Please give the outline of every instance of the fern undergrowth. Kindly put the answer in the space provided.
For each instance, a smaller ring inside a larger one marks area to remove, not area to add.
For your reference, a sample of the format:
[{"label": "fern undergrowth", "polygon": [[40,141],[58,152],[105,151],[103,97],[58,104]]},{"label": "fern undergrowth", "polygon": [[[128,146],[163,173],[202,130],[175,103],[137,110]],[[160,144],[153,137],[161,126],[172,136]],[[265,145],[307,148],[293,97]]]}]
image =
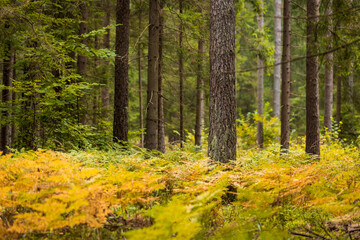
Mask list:
[{"label": "fern undergrowth", "polygon": [[302,140],[293,141],[289,153],[280,155],[279,145],[269,144],[262,152],[255,148],[239,149],[237,160],[225,165],[210,164],[205,151],[196,151],[194,146],[187,144],[183,150],[173,149],[164,154],[149,152],[135,146],[125,147],[116,147],[103,151],[98,150],[76,151],[66,153],[42,150],[26,152],[19,152],[0,157],[0,201],[1,211],[0,236],[5,239],[207,239],[357,239],[360,226],[360,151],[357,147],[344,144],[340,141],[323,138],[320,160],[305,154]]}]

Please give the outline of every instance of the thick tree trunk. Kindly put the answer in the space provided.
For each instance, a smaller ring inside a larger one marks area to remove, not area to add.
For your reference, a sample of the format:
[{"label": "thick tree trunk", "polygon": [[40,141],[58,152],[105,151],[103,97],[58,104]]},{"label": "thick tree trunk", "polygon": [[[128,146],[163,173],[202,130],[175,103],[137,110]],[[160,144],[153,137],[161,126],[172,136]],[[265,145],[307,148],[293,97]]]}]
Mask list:
[{"label": "thick tree trunk", "polygon": [[[262,120],[263,114],[264,98],[263,100],[264,90],[264,62],[263,57],[261,53],[258,54],[257,65],[258,68],[257,73],[257,108],[258,114],[261,120],[257,122],[257,144],[259,148],[263,148],[263,122]],[[261,13],[258,17],[257,22],[258,20],[258,28],[259,30],[263,30],[264,26],[264,20],[263,13]],[[263,1],[261,0],[261,4],[263,7]]]},{"label": "thick tree trunk", "polygon": [[[104,61],[105,67],[103,84],[105,85],[101,87],[101,101],[103,109],[103,116],[108,122],[110,119],[110,95],[109,78],[110,72],[109,74],[110,65],[109,61]],[[110,0],[105,0],[103,4],[104,4],[103,9],[104,7],[105,13],[103,25],[105,27],[110,25],[111,11],[111,5]],[[110,49],[110,29],[107,29],[107,34],[103,34],[103,48],[106,49]]]},{"label": "thick tree trunk", "polygon": [[320,155],[320,134],[319,111],[319,78],[318,57],[316,56],[318,48],[317,35],[317,27],[319,12],[319,0],[307,0],[307,49],[306,70],[306,152],[311,154]]},{"label": "thick tree trunk", "polygon": [[203,67],[203,55],[205,51],[204,46],[204,41],[201,37],[198,41],[198,50],[197,71],[197,90],[196,111],[196,115],[195,136],[195,145],[200,147],[202,143],[201,139],[204,120],[204,102],[205,98],[204,93],[204,88]]},{"label": "thick tree trunk", "polygon": [[236,159],[236,110],[235,87],[235,13],[234,0],[211,0],[210,15],[210,103],[209,118],[210,122],[209,131],[209,155],[212,160],[222,162],[228,162]]},{"label": "thick tree trunk", "polygon": [[[179,129],[180,135],[180,144],[181,148],[183,147],[184,137],[184,100],[183,81],[183,26],[182,19],[180,19],[179,30],[179,90],[180,110],[180,131]],[[182,0],[179,0],[179,8],[180,16],[181,16],[183,12],[182,5]]]},{"label": "thick tree trunk", "polygon": [[[82,2],[81,2],[79,6],[81,11],[81,18],[82,22],[80,24],[80,29],[79,33],[80,35],[88,33],[88,19],[89,15],[88,10],[88,3],[84,1]],[[77,63],[78,73],[82,76],[84,80],[86,79],[87,71],[87,58],[88,57],[79,55],[78,58]],[[86,118],[87,104],[86,97],[85,95],[81,97],[81,102],[84,108],[86,108],[82,112],[80,116],[80,120],[81,124],[86,124]],[[87,38],[83,38],[81,41],[82,44],[87,45]]]},{"label": "thick tree trunk", "polygon": [[162,86],[162,82],[163,60],[163,54],[162,52],[163,48],[164,18],[162,12],[163,7],[164,3],[164,0],[159,0],[160,2],[160,8],[159,29],[159,60],[158,87],[159,87],[158,94],[158,146],[157,150],[163,153],[165,152],[165,138],[164,119],[163,105]]},{"label": "thick tree trunk", "polygon": [[[11,85],[13,76],[12,75],[13,72],[11,68],[14,61],[12,52],[12,48],[10,40],[6,38],[5,41],[4,55],[5,57],[3,61],[3,86],[5,87],[2,91],[2,102],[6,107],[1,113],[2,122],[1,127],[1,133],[0,150],[5,154],[9,153],[10,137],[11,130],[10,126],[11,126],[9,121],[10,113],[8,106],[11,100],[11,95],[9,89]],[[8,29],[10,28],[10,24],[6,23],[4,28]]]},{"label": "thick tree trunk", "polygon": [[282,17],[281,12],[282,1],[280,0],[275,0],[275,9],[274,30],[275,51],[274,56],[275,60],[274,75],[274,81],[273,108],[273,112],[274,116],[280,118],[280,104],[281,90],[280,92],[281,84],[280,86],[281,78],[281,43],[282,43],[281,39],[282,27],[281,22],[282,24],[281,17]]},{"label": "thick tree trunk", "polygon": [[[329,132],[333,131],[332,130],[332,122],[333,100],[333,72],[334,74],[333,67],[333,53],[329,53],[324,57],[326,57],[325,70],[325,92],[324,115],[324,128]],[[333,45],[332,30],[333,30],[332,23],[332,0],[330,0],[327,7],[325,14],[325,15],[329,16],[329,29],[326,34],[329,42],[328,49],[332,49]]]},{"label": "thick tree trunk", "polygon": [[[144,147],[144,135],[143,131],[144,127],[143,104],[143,94],[142,75],[142,49],[143,45],[141,39],[138,45],[138,74],[139,94],[139,107],[140,127],[141,131],[140,136],[140,143],[141,147]],[[140,33],[142,30],[142,11],[139,11],[138,16],[139,24],[138,29]],[[141,4],[142,6],[142,2],[141,0]]]},{"label": "thick tree trunk", "polygon": [[149,33],[148,56],[148,69],[147,104],[146,133],[145,138],[145,147],[150,150],[157,149],[158,145],[158,81],[159,41],[159,0],[149,0]]},{"label": "thick tree trunk", "polygon": [[283,48],[282,59],[282,80],[281,103],[281,149],[286,151],[289,149],[290,131],[290,109],[291,75],[291,24],[291,0],[284,0],[284,8],[283,12],[284,18]]},{"label": "thick tree trunk", "polygon": [[117,0],[116,23],[121,25],[116,27],[116,42],[115,46],[116,50],[115,67],[115,83],[114,106],[114,114],[113,133],[114,141],[128,141],[128,82],[129,78],[128,71],[129,67],[128,63],[129,47],[129,31],[130,9],[130,0]]}]

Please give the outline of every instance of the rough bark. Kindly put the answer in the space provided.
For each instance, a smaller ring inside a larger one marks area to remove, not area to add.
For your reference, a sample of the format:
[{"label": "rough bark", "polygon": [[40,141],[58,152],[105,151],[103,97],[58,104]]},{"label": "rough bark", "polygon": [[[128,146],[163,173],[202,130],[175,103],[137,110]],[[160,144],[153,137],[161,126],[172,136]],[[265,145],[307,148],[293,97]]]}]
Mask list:
[{"label": "rough bark", "polygon": [[[11,97],[9,89],[11,85],[12,79],[13,77],[11,68],[14,61],[12,51],[11,40],[6,38],[5,41],[4,55],[3,64],[3,86],[5,87],[2,91],[2,102],[6,107],[10,103]],[[11,132],[9,119],[10,113],[8,106],[1,112],[2,123],[1,128],[0,150],[5,154],[10,153],[8,148],[10,144],[10,134]],[[8,29],[10,28],[10,24],[6,23],[4,28]]]},{"label": "rough bark", "polygon": [[116,39],[115,48],[116,52],[115,65],[115,83],[114,106],[114,114],[113,133],[114,141],[128,141],[128,82],[129,78],[128,71],[129,67],[128,63],[129,47],[129,30],[130,8],[130,0],[117,0],[116,23],[121,25],[116,27]]},{"label": "rough bark", "polygon": [[196,115],[195,136],[195,145],[197,146],[201,146],[202,142],[201,140],[204,121],[204,102],[205,98],[204,93],[204,88],[203,67],[203,55],[205,51],[204,45],[204,41],[201,37],[198,41],[198,50],[197,71],[197,90],[196,111]]},{"label": "rough bark", "polygon": [[[88,33],[88,19],[89,15],[88,8],[88,3],[84,1],[79,4],[79,6],[81,13],[81,18],[82,22],[80,24],[79,35],[85,34]],[[86,79],[87,65],[87,57],[85,56],[80,55],[78,56],[77,65],[78,73],[82,76],[84,80]],[[82,104],[86,111],[82,111],[80,118],[81,125],[82,124],[86,124],[86,112],[87,106],[86,95],[82,96],[81,101]],[[82,44],[87,45],[87,38],[83,38],[81,41]]]},{"label": "rough bark", "polygon": [[162,54],[163,48],[164,18],[162,12],[163,7],[164,3],[164,0],[159,0],[160,2],[160,8],[159,29],[159,60],[158,87],[158,138],[158,151],[162,152],[163,154],[165,151],[165,139],[164,118],[163,103],[162,88],[162,82],[163,60],[163,52]]},{"label": "rough bark", "polygon": [[289,149],[290,129],[290,109],[291,75],[291,17],[291,0],[284,0],[284,7],[283,11],[284,19],[283,47],[282,58],[282,65],[281,63],[282,71],[282,78],[281,101],[281,149],[286,151]]},{"label": "rough bark", "polygon": [[145,147],[150,150],[157,149],[158,145],[158,77],[159,43],[159,0],[149,0],[149,32],[148,55],[148,75],[147,98],[147,109],[146,128],[145,143]]},{"label": "rough bark", "polygon": [[[101,101],[103,109],[103,115],[105,119],[109,121],[110,117],[110,92],[109,81],[108,81],[110,73],[109,74],[110,65],[109,61],[104,61],[105,68],[103,84],[105,85],[101,87]],[[103,28],[110,25],[111,11],[111,7],[110,0],[106,0],[104,1],[103,2],[104,6],[103,6],[105,13],[103,24]],[[110,49],[110,33],[111,33],[110,29],[107,29],[107,34],[103,34],[103,48],[106,49]]]},{"label": "rough bark", "polygon": [[[143,47],[141,39],[140,40],[138,46],[138,75],[139,95],[139,114],[140,120],[139,118],[140,124],[139,122],[141,131],[140,136],[140,143],[141,147],[144,147],[144,134],[142,130],[144,129],[144,125],[143,106],[143,95],[142,76],[142,47]],[[142,11],[139,11],[138,16],[139,24],[138,29],[140,33],[142,30]],[[142,5],[142,0],[141,3]]]},{"label": "rough bark", "polygon": [[210,104],[209,119],[210,123],[209,130],[209,155],[212,160],[222,162],[228,162],[236,159],[236,111],[235,88],[235,15],[234,0],[211,0],[210,15]]},{"label": "rough bark", "polygon": [[[184,137],[184,97],[183,82],[184,84],[183,75],[183,26],[182,19],[180,19],[179,30],[179,91],[180,111],[180,130],[179,128],[180,136],[180,144],[181,148],[183,147]],[[182,0],[179,0],[179,8],[180,16],[181,16],[183,12],[182,5]]]},{"label": "rough bark", "polygon": [[314,55],[316,55],[318,46],[317,37],[317,27],[319,12],[319,0],[307,0],[307,42],[306,46],[307,50],[306,67],[306,152],[311,154],[320,155],[320,134],[319,111],[319,76],[318,57]]},{"label": "rough bark", "polygon": [[[264,61],[261,52],[258,54],[257,61],[257,68],[258,66],[257,75],[257,111],[260,118],[261,120],[263,116],[264,98]],[[262,120],[257,122],[257,144],[259,148],[263,148],[263,122]],[[263,30],[264,26],[264,18],[263,13],[260,13],[257,20],[258,24],[258,28],[260,31]],[[261,0],[261,4],[263,7],[263,1]]]},{"label": "rough bark", "polygon": [[[334,75],[333,66],[333,53],[329,53],[325,55],[326,60],[325,67],[325,91],[324,114],[324,128],[329,132],[331,132],[332,128],[332,122],[333,100],[333,73]],[[333,47],[333,42],[332,33],[333,29],[332,24],[332,0],[330,0],[324,15],[329,16],[329,21],[328,19],[329,24],[327,33],[326,33],[328,41],[329,42],[328,49],[332,49]]]},{"label": "rough bark", "polygon": [[280,118],[280,104],[281,92],[280,90],[281,86],[280,81],[281,83],[281,46],[282,42],[281,39],[282,27],[281,22],[282,24],[281,17],[282,17],[281,12],[282,1],[280,0],[275,0],[275,9],[274,30],[275,51],[274,56],[275,61],[274,72],[274,83],[273,104],[273,112],[274,116]]}]

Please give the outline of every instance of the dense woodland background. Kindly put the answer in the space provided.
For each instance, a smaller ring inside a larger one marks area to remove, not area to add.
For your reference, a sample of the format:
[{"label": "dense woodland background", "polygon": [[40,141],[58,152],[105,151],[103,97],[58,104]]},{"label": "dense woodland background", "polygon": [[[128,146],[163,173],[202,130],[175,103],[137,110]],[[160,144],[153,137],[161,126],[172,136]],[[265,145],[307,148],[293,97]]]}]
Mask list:
[{"label": "dense woodland background", "polygon": [[213,0],[209,1],[169,0],[0,0],[0,76],[2,80],[0,111],[0,147],[3,154],[0,158],[0,239],[276,239],[360,239],[360,153],[359,146],[360,112],[359,83],[360,3],[356,0]]},{"label": "dense woodland background", "polygon": [[[124,128],[120,115],[128,114],[129,141],[138,145],[143,145],[143,135],[145,131],[148,105],[148,51],[159,48],[149,47],[149,4],[145,1],[131,1],[129,15],[118,12],[118,23],[129,18],[128,83],[128,96],[126,96],[127,85],[119,86],[119,98],[114,102],[114,81],[120,81],[121,75],[116,79],[115,75],[116,21],[116,10],[121,11],[121,4],[126,5],[126,1],[1,1],[1,57],[4,61],[1,65],[2,85],[2,147],[4,152],[9,147],[15,149],[35,149],[39,148],[68,149],[90,146],[101,148],[113,139],[112,125]],[[209,1],[191,2],[184,0],[161,2],[160,18],[161,32],[159,45],[163,56],[159,60],[161,94],[159,98],[163,109],[163,131],[160,135],[165,136],[166,143],[177,144],[202,133],[203,139],[207,139],[209,99]],[[281,41],[277,40],[277,51],[275,51],[275,32],[274,23],[281,18],[282,9],[276,10],[273,1],[235,1],[236,63],[236,107],[237,125],[250,124],[257,120],[257,102],[265,104],[264,118],[269,120],[273,116],[280,116],[279,99],[281,76],[276,68],[281,68]],[[319,58],[319,100],[321,132],[323,128],[324,105],[332,98],[336,103],[331,109],[332,123],[341,130],[341,136],[348,141],[357,141],[359,123],[357,88],[358,68],[358,4],[351,1],[337,1],[333,3],[323,0],[320,4],[320,14],[315,29],[318,47],[314,52]],[[291,137],[304,136],[306,127],[305,113],[306,77],[306,2],[291,2],[291,40],[291,66],[290,121]],[[278,139],[278,127],[265,125],[264,132],[265,145],[271,140]],[[258,93],[258,60],[259,55],[264,65],[263,84],[263,100]],[[333,70],[334,94],[326,94],[327,63]],[[114,120],[114,106],[120,101],[129,101],[125,112],[116,111]],[[118,50],[123,42],[118,32]],[[277,32],[284,32],[284,28],[277,26]],[[263,18],[263,25],[258,24],[258,18]],[[325,52],[331,52],[333,57],[329,58]],[[117,25],[119,31],[125,25]],[[248,144],[255,146],[255,141]],[[122,55],[116,58],[121,61]],[[273,125],[280,126],[277,121]]]}]

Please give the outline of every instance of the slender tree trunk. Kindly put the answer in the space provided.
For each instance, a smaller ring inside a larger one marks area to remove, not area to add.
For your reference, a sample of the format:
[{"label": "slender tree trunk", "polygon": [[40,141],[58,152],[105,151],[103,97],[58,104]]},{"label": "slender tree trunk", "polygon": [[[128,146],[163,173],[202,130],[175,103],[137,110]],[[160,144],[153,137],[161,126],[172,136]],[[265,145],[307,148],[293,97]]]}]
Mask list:
[{"label": "slender tree trunk", "polygon": [[317,27],[319,12],[319,0],[307,0],[307,46],[306,73],[306,152],[311,154],[320,155],[320,134],[319,111],[319,78],[318,57],[313,55],[316,55],[318,49],[317,34]]},{"label": "slender tree trunk", "polygon": [[[110,95],[109,78],[110,72],[109,74],[110,65],[109,61],[104,61],[105,67],[104,78],[103,82],[104,86],[101,87],[101,101],[103,109],[103,114],[104,118],[108,121],[110,120]],[[105,27],[110,25],[111,11],[111,5],[110,0],[106,0],[102,2],[104,2],[104,6],[103,7],[105,11],[105,15],[103,25]],[[110,29],[107,29],[107,34],[104,34],[103,39],[103,48],[106,49],[110,49]]]},{"label": "slender tree trunk", "polygon": [[[143,95],[142,76],[142,47],[143,47],[141,39],[139,40],[138,49],[138,74],[139,94],[139,105],[140,123],[140,127],[141,131],[140,138],[140,143],[141,147],[144,147],[144,135],[143,131],[144,127],[143,106]],[[139,11],[138,20],[139,20],[139,24],[138,29],[140,33],[142,30],[142,11]],[[141,4],[142,6],[142,2],[141,0]]]},{"label": "slender tree trunk", "polygon": [[348,88],[349,96],[349,103],[352,107],[353,106],[353,102],[354,88],[354,77],[353,68],[351,68],[350,73],[348,79],[349,90]]},{"label": "slender tree trunk", "polygon": [[130,0],[117,0],[116,23],[121,25],[116,27],[116,42],[115,46],[116,50],[115,67],[115,84],[114,107],[114,112],[113,135],[115,142],[120,141],[128,141],[128,82],[129,78],[128,71],[129,67],[128,63],[129,47],[129,31],[130,9]]},{"label": "slender tree trunk", "polygon": [[[79,6],[81,11],[81,18],[82,22],[80,24],[80,29],[79,33],[80,35],[88,33],[88,19],[89,15],[88,10],[88,4],[86,1],[82,1]],[[77,64],[78,72],[84,79],[85,80],[86,79],[87,71],[87,57],[85,56],[79,55],[78,57]],[[81,97],[81,102],[84,107],[85,108],[80,117],[80,120],[81,124],[86,124],[86,114],[87,104],[86,97],[85,95]],[[87,45],[87,38],[83,38],[81,41],[82,44]]]},{"label": "slender tree trunk", "polygon": [[[324,126],[327,131],[330,132],[332,131],[332,122],[333,100],[333,73],[334,75],[333,66],[333,53],[329,53],[324,57],[326,57],[325,70],[325,91],[324,122]],[[329,16],[329,29],[327,32],[327,37],[329,44],[328,49],[332,49],[333,47],[332,29],[333,31],[332,22],[332,0],[330,0],[328,4],[327,8],[325,12],[325,15]]]},{"label": "slender tree trunk", "polygon": [[235,8],[234,0],[211,0],[210,15],[210,100],[209,119],[210,123],[209,130],[209,155],[212,160],[222,162],[228,162],[236,159],[236,109],[235,86]]},{"label": "slender tree trunk", "polygon": [[165,152],[165,138],[164,119],[163,105],[162,86],[162,82],[163,60],[163,55],[162,51],[163,49],[164,23],[164,19],[162,11],[164,3],[164,0],[159,0],[160,2],[160,8],[159,29],[159,60],[158,87],[159,87],[158,94],[158,146],[157,150],[163,153]]},{"label": "slender tree trunk", "polygon": [[281,149],[288,151],[289,147],[290,133],[290,100],[291,84],[290,86],[291,80],[291,61],[290,63],[291,57],[291,0],[284,0],[284,7],[283,11],[284,19],[283,47],[282,60],[282,80],[281,103]]},{"label": "slender tree trunk", "polygon": [[[180,112],[180,144],[181,148],[183,147],[184,137],[184,102],[183,77],[183,25],[182,20],[180,17],[179,32],[179,87]],[[179,0],[179,8],[180,16],[182,16],[183,11],[182,0]]]},{"label": "slender tree trunk", "polygon": [[148,73],[147,106],[146,130],[145,141],[145,147],[150,150],[157,149],[158,145],[158,87],[159,47],[159,0],[149,0],[149,33],[148,56]]},{"label": "slender tree trunk", "polygon": [[[10,153],[8,148],[10,144],[10,125],[9,121],[10,113],[8,106],[11,99],[11,95],[9,89],[11,85],[12,79],[13,77],[11,68],[14,61],[12,58],[13,54],[12,53],[12,48],[11,44],[10,39],[6,38],[5,41],[4,55],[5,57],[3,60],[3,86],[5,87],[2,91],[2,102],[6,107],[2,110],[1,115],[2,119],[1,130],[1,139],[0,143],[1,151],[5,154]],[[5,23],[5,30],[8,30],[11,26],[7,23]]]},{"label": "slender tree trunk", "polygon": [[[263,148],[263,120],[262,122],[263,114],[263,110],[264,102],[263,98],[264,92],[264,64],[263,57],[261,53],[258,54],[257,65],[258,68],[257,73],[257,101],[258,99],[257,105],[257,109],[259,116],[261,120],[257,122],[257,144],[259,148]],[[263,30],[264,26],[264,20],[263,13],[261,13],[258,17],[257,22],[258,20],[258,28],[259,30]],[[261,0],[261,4],[263,7],[263,1]]]},{"label": "slender tree trunk", "polygon": [[204,46],[204,41],[201,37],[198,41],[198,50],[197,71],[197,93],[196,112],[196,116],[195,137],[195,145],[200,147],[202,143],[201,139],[204,120],[204,99],[205,101],[204,92],[204,88],[203,67],[203,55],[205,51]]},{"label": "slender tree trunk", "polygon": [[[98,120],[98,115],[99,117],[98,110],[98,97],[99,93],[97,88],[95,89],[94,89],[92,101],[92,122],[93,126],[97,126],[99,121]],[[98,36],[95,36],[94,39],[95,49],[100,49],[99,39]],[[95,69],[99,69],[98,68],[101,63],[100,64],[100,59],[97,57],[95,57],[94,61]],[[98,25],[99,24],[95,23],[95,28],[98,29]],[[96,13],[95,18],[99,18],[99,17]]]},{"label": "slender tree trunk", "polygon": [[[336,121],[338,126],[340,127],[341,118],[341,114],[342,96],[342,75],[341,77],[338,73],[337,76],[337,87],[336,104]],[[338,68],[337,69],[338,71]]]},{"label": "slender tree trunk", "polygon": [[[14,110],[16,106],[16,92],[14,91],[12,91],[11,97],[12,115],[11,130],[11,137],[10,141],[11,147],[14,147],[14,144],[16,136],[16,128],[15,119],[14,121],[15,114]],[[14,48],[12,51],[12,57],[13,61],[12,65],[16,64],[16,53]],[[17,79],[16,78],[16,70],[15,68],[11,68],[13,80]],[[13,81],[11,81],[12,87],[14,86],[13,83]]]},{"label": "slender tree trunk", "polygon": [[282,31],[281,18],[282,18],[281,11],[282,1],[280,0],[275,0],[275,10],[274,29],[275,51],[274,56],[275,60],[274,75],[274,83],[273,108],[273,112],[274,116],[280,118],[280,98],[281,94],[280,90],[281,86],[280,87],[281,77],[281,36]]}]

